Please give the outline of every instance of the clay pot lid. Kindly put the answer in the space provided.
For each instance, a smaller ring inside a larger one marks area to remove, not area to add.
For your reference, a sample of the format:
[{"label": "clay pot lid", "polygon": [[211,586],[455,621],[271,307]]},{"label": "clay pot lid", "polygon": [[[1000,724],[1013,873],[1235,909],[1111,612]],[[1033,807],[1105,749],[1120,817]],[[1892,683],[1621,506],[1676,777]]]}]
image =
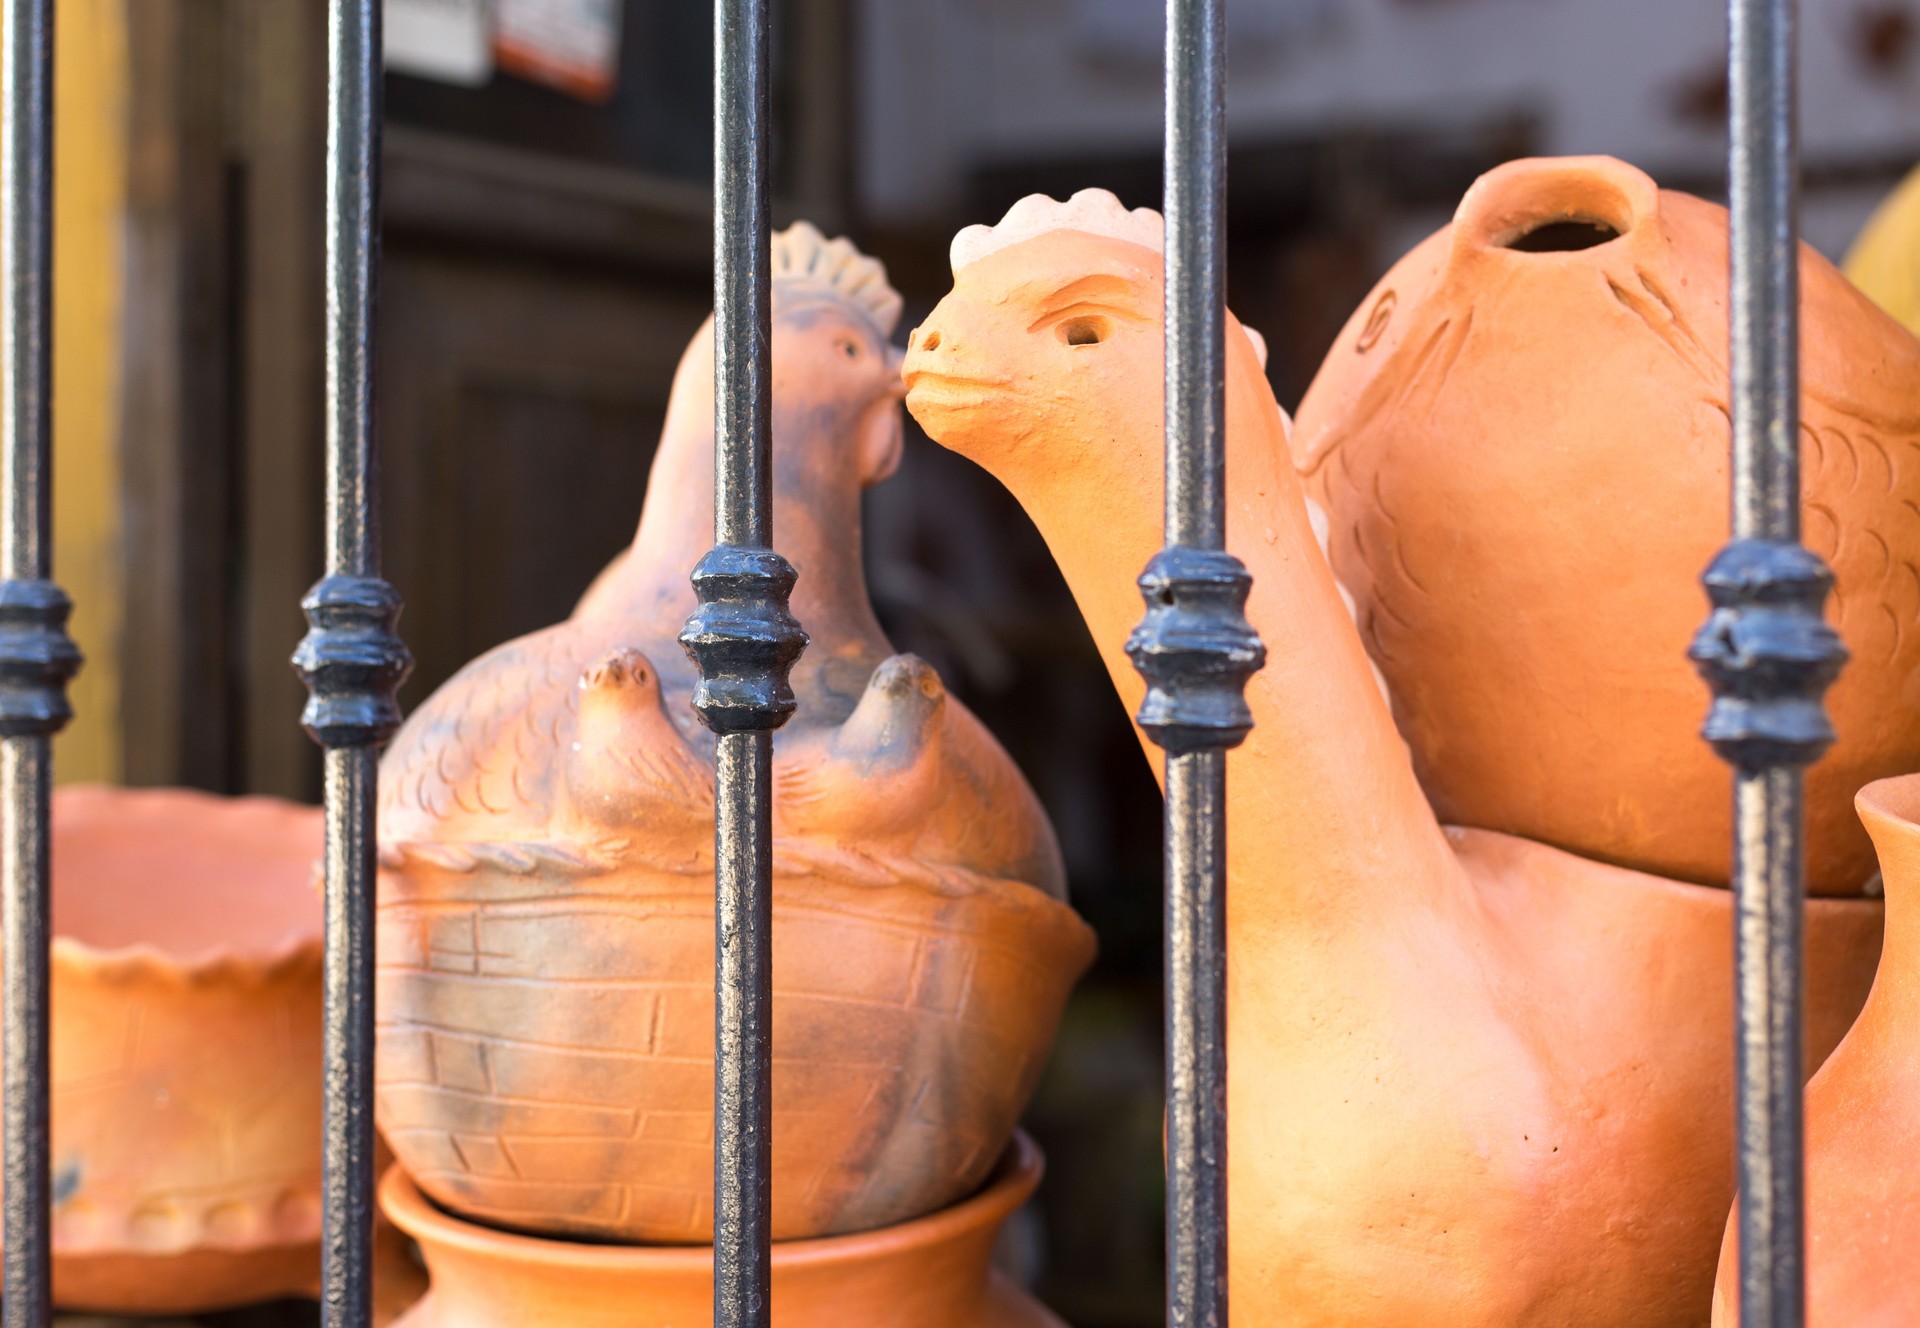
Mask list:
[{"label": "clay pot lid", "polygon": [[132,789],[80,784],[57,790],[52,801],[51,842],[53,952],[56,964],[98,977],[167,977],[183,981],[230,980],[239,973],[268,975],[317,955],[325,929],[317,873],[325,840],[321,810],[268,797],[225,797],[187,789]]},{"label": "clay pot lid", "polygon": [[[548,1239],[484,1226],[454,1216],[426,1199],[401,1165],[389,1167],[380,1185],[380,1207],[395,1225],[424,1245],[452,1247],[497,1261],[535,1263],[550,1269],[566,1268],[672,1275],[711,1275],[713,1252],[711,1246],[635,1246]],[[1024,1132],[1018,1130],[987,1184],[974,1196],[929,1215],[874,1231],[774,1243],[772,1257],[775,1270],[865,1263],[939,1245],[981,1230],[992,1230],[1026,1202],[1039,1185],[1045,1166],[1039,1149]]]}]

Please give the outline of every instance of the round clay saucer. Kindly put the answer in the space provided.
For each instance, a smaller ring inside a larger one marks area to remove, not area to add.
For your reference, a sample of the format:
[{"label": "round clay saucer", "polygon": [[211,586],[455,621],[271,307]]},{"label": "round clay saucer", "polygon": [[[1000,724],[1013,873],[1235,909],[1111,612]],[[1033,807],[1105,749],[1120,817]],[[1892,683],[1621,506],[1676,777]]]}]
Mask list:
[{"label": "round clay saucer", "polygon": [[[397,1328],[519,1328],[526,1324],[565,1323],[574,1328],[667,1328],[711,1321],[713,1291],[712,1247],[623,1246],[560,1241],[485,1228],[449,1214],[429,1201],[398,1165],[386,1173],[379,1196],[387,1217],[419,1243],[433,1280],[432,1290]],[[1029,1138],[1019,1133],[982,1191],[937,1213],[871,1232],[775,1243],[772,1258],[772,1323],[778,1328],[1030,1328],[1064,1328],[1060,1321],[992,1268],[992,1250],[1000,1225],[1034,1193],[1043,1172],[1041,1154]]]}]

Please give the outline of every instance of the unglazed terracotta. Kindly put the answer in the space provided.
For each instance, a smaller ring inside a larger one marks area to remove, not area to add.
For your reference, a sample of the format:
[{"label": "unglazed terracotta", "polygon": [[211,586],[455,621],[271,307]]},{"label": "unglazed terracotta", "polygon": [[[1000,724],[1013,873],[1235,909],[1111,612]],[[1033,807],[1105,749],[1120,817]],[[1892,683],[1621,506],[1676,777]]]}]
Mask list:
[{"label": "unglazed terracotta", "polygon": [[[1920,1322],[1920,1259],[1915,1258],[1914,1233],[1920,1229],[1920,999],[1920,774],[1877,782],[1860,791],[1856,805],[1878,851],[1886,889],[1887,931],[1878,974],[1859,1018],[1807,1087],[1806,1102],[1808,1324],[1813,1328],[1903,1328]],[[1730,1219],[1716,1289],[1713,1323],[1719,1328],[1738,1324],[1736,1231]]]},{"label": "unglazed terracotta", "polygon": [[189,791],[69,787],[55,793],[52,816],[51,1143],[55,1301],[64,1308],[154,1314],[207,1311],[306,1292],[318,1267],[321,1086],[321,905],[312,880],[323,837],[319,810],[261,798],[226,799]]},{"label": "unglazed terracotta", "polygon": [[[1697,577],[1728,537],[1727,217],[1723,208],[1657,187],[1643,172],[1606,157],[1513,162],[1484,176],[1463,199],[1454,222],[1397,263],[1347,324],[1302,404],[1292,444],[1297,461],[1331,520],[1333,566],[1357,601],[1364,638],[1386,676],[1422,782],[1444,819],[1542,840],[1587,856],[1712,885],[1728,880],[1732,835],[1726,766],[1698,736],[1707,697],[1685,651],[1707,610]],[[1875,867],[1850,799],[1869,780],[1920,769],[1920,668],[1920,352],[1920,344],[1805,245],[1800,249],[1804,540],[1832,566],[1837,584],[1827,610],[1852,659],[1826,699],[1839,742],[1807,775],[1807,882],[1816,894],[1857,893]],[[1571,223],[1618,235],[1592,247],[1564,252]]]},{"label": "unglazed terracotta", "polygon": [[[593,586],[569,621],[486,654],[434,694],[399,734],[382,767],[378,1109],[386,1135],[413,1179],[438,1204],[498,1227],[634,1242],[709,1243],[712,1223],[712,740],[689,707],[695,673],[675,637],[695,606],[687,573],[712,542],[713,343],[710,325],[696,337],[679,368],[636,542]],[[812,640],[792,676],[800,708],[774,741],[773,1237],[783,1240],[884,1227],[943,1208],[982,1184],[1037,1082],[1067,991],[1093,955],[1092,934],[1065,905],[1058,847],[1036,799],[1010,759],[920,659],[894,654],[872,616],[860,564],[860,491],[892,472],[900,444],[898,353],[886,343],[900,306],[878,264],[800,224],[774,242],[773,465],[776,543],[800,573],[792,608]]]},{"label": "unglazed terracotta", "polygon": [[[712,1248],[640,1248],[564,1242],[507,1233],[463,1221],[434,1206],[398,1167],[382,1183],[381,1203],[392,1220],[418,1241],[432,1277],[432,1292],[403,1320],[400,1328],[524,1328],[528,1325],[565,1324],[572,1328],[683,1328],[712,1322],[713,1297]],[[780,1328],[1062,1328],[1061,1321],[990,1266],[999,1226],[1034,1192],[1042,1171],[1038,1150],[1018,1134],[980,1192],[932,1215],[868,1233],[774,1244],[771,1265],[771,1323]]]},{"label": "unglazed terracotta", "polygon": [[[1253,573],[1248,615],[1268,646],[1268,662],[1247,689],[1256,727],[1228,763],[1229,1281],[1235,1313],[1261,1325],[1698,1325],[1708,1311],[1718,1243],[1733,1185],[1730,894],[1601,862],[1504,833],[1442,826],[1419,784],[1348,606],[1323,554],[1254,337],[1232,322],[1227,339],[1227,543]],[[1143,686],[1122,648],[1144,610],[1131,576],[1161,544],[1164,333],[1159,219],[1091,191],[1065,204],[1029,198],[998,227],[967,230],[955,241],[955,287],[912,337],[905,366],[909,408],[936,439],[986,465],[1020,499],[1051,545],[1128,709],[1137,708]],[[1809,1067],[1836,1043],[1864,998],[1879,941],[1882,911],[1874,900],[1813,900],[1807,914]],[[1446,582],[1470,610],[1477,589]]]}]

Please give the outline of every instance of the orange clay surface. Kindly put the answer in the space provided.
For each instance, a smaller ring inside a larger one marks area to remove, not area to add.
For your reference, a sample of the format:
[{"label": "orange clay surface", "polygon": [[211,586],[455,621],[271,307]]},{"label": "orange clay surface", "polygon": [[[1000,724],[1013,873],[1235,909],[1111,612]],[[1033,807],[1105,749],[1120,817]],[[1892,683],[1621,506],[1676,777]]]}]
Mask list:
[{"label": "orange clay surface", "polygon": [[[633,1242],[705,1244],[712,1239],[713,740],[689,707],[695,672],[675,638],[695,606],[687,573],[713,542],[713,343],[710,325],[693,340],[679,369],[635,544],[598,579],[569,621],[491,651],[450,680],[409,719],[382,763],[378,1110],[384,1132],[415,1182],[446,1208],[504,1228]],[[792,674],[799,710],[774,739],[773,1237],[781,1240],[883,1227],[934,1211],[979,1188],[1038,1081],[1067,992],[1093,956],[1093,935],[1065,904],[1059,849],[1036,798],[1008,756],[922,660],[894,653],[873,617],[860,565],[860,492],[893,471],[901,441],[899,355],[886,341],[900,307],[878,264],[802,225],[776,236],[772,359],[774,532],[799,575],[792,609],[812,640]]]},{"label": "orange clay surface", "polygon": [[[1254,339],[1230,322],[1227,343],[1228,543],[1254,576],[1248,611],[1270,654],[1247,691],[1257,727],[1229,762],[1228,960],[1230,1284],[1236,1318],[1264,1325],[1698,1325],[1706,1315],[1732,1181],[1729,893],[1618,867],[1504,833],[1443,827],[1426,797],[1317,538]],[[1125,703],[1136,708],[1144,688],[1122,648],[1144,610],[1131,578],[1162,542],[1162,243],[1156,219],[1090,193],[1064,205],[1030,198],[993,231],[975,227],[956,240],[956,286],[912,336],[905,366],[909,408],[935,439],[988,467],[1024,503],[1058,559]],[[1865,996],[1881,934],[1877,901],[1813,900],[1807,913],[1809,1069],[1838,1041]],[[1488,447],[1552,446],[1532,437],[1488,441]],[[1682,733],[1695,729],[1706,698],[1698,689]],[[1674,574],[1692,584],[1706,553]],[[1471,612],[1471,583],[1451,586]]]}]

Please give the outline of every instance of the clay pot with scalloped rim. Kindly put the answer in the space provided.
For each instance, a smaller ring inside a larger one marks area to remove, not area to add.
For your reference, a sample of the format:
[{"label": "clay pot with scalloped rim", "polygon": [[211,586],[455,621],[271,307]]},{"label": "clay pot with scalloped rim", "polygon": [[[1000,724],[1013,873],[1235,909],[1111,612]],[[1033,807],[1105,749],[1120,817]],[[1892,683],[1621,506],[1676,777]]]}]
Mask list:
[{"label": "clay pot with scalloped rim", "polygon": [[[1860,1017],[1808,1085],[1805,1104],[1807,1188],[1807,1320],[1808,1328],[1905,1328],[1920,1321],[1920,1260],[1915,1259],[1913,1236],[1920,1227],[1920,1035],[1920,774],[1875,782],[1859,792],[1856,807],[1877,849],[1885,884],[1886,936],[1878,973]],[[1737,1232],[1729,1220],[1712,1316],[1715,1328],[1737,1326]]]},{"label": "clay pot with scalloped rim", "polygon": [[[774,1244],[771,1267],[771,1324],[784,1328],[1064,1328],[1060,1321],[991,1267],[994,1242],[1002,1223],[1034,1192],[1042,1172],[1038,1149],[1018,1134],[979,1192],[938,1212],[876,1231]],[[511,1234],[467,1222],[435,1207],[396,1166],[381,1186],[381,1201],[389,1218],[418,1242],[432,1276],[432,1292],[406,1317],[399,1328],[521,1328],[535,1324],[567,1324],[571,1328],[680,1328],[712,1321],[713,1263],[711,1247],[655,1248],[582,1244]]]},{"label": "clay pot with scalloped rim", "polygon": [[[696,607],[687,574],[712,542],[713,344],[710,326],[694,338],[677,375],[637,537],[564,623],[500,647],[466,667],[413,714],[382,761],[378,1112],[386,1136],[414,1183],[448,1210],[507,1229],[626,1242],[704,1244],[712,1240],[713,739],[690,709],[695,673],[676,636]],[[1094,953],[1091,932],[1066,905],[1060,853],[1038,801],[1008,756],[922,660],[895,653],[872,616],[860,559],[860,492],[891,472],[901,443],[899,356],[886,341],[900,308],[879,264],[801,224],[774,238],[772,369],[774,530],[799,575],[791,607],[812,641],[792,672],[799,710],[773,738],[773,1238],[788,1240],[888,1227],[939,1210],[979,1187],[1005,1146],[1042,1069],[1067,993]]]},{"label": "clay pot with scalloped rim", "polygon": [[55,792],[52,817],[51,1140],[55,1301],[64,1308],[149,1314],[199,1312],[308,1292],[318,1266],[321,1084],[321,905],[312,880],[323,837],[320,811],[264,798],[227,799],[190,791],[70,787]]}]

